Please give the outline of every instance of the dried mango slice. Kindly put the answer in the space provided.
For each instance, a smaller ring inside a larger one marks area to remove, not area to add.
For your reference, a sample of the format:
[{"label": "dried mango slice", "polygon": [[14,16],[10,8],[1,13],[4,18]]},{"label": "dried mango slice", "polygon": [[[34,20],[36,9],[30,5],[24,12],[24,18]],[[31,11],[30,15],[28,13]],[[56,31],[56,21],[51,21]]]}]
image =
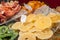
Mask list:
[{"label": "dried mango slice", "polygon": [[36,36],[40,39],[48,39],[52,37],[53,33],[53,31],[49,29],[39,32],[36,32],[35,35]]},{"label": "dried mango slice", "polygon": [[22,33],[18,39],[19,40],[36,40],[36,38],[33,33],[27,32],[26,33]]},{"label": "dried mango slice", "polygon": [[30,1],[29,0],[28,5],[30,5],[33,9],[34,10],[42,6],[43,5],[44,5],[43,1],[42,3],[39,1]]},{"label": "dried mango slice", "polygon": [[53,23],[60,22],[60,14],[54,13],[49,13],[48,15],[51,19]]},{"label": "dried mango slice", "polygon": [[38,29],[43,30],[47,28],[51,28],[52,22],[50,18],[50,17],[45,16],[41,16],[39,19],[38,18],[34,24],[34,26]]}]

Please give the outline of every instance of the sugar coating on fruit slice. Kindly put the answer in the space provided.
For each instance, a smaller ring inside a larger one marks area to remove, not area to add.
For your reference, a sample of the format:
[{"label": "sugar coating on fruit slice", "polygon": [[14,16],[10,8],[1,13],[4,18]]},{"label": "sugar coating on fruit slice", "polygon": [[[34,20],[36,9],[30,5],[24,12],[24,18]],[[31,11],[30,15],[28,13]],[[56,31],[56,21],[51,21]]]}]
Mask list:
[{"label": "sugar coating on fruit slice", "polygon": [[27,22],[26,21],[27,16],[25,15],[21,15],[21,22],[23,23]]},{"label": "sugar coating on fruit slice", "polygon": [[48,39],[52,37],[53,35],[53,31],[49,29],[47,30],[45,30],[40,32],[36,32],[35,35],[36,36],[38,37],[36,38],[43,39]]},{"label": "sugar coating on fruit slice", "polygon": [[34,24],[34,26],[38,29],[43,30],[47,28],[51,28],[52,22],[50,18],[50,17],[45,16],[41,16],[39,19],[38,18]]},{"label": "sugar coating on fruit slice", "polygon": [[27,32],[26,33],[22,33],[18,39],[19,40],[36,40],[36,38],[33,33]]}]

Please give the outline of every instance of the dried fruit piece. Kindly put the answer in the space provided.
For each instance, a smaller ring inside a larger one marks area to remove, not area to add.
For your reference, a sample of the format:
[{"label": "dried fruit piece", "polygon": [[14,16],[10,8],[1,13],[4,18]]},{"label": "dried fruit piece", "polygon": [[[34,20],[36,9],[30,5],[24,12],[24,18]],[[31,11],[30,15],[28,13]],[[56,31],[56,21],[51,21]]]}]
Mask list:
[{"label": "dried fruit piece", "polygon": [[36,32],[40,32],[42,30],[40,30],[35,27],[34,27],[30,29],[29,32],[33,32],[32,33]]},{"label": "dried fruit piece", "polygon": [[36,38],[33,33],[28,32],[26,33],[22,33],[18,39],[19,40],[36,40]]},{"label": "dried fruit piece", "polygon": [[45,4],[43,3],[42,3],[39,1],[30,1],[29,0],[28,5],[30,5],[33,9],[34,10],[42,6],[43,5]]},{"label": "dried fruit piece", "polygon": [[26,17],[28,16],[24,15],[21,15],[21,17],[20,21],[23,23],[27,22],[26,21]]},{"label": "dried fruit piece", "polygon": [[46,16],[44,14],[38,13],[40,14],[36,14],[36,19],[38,19],[43,16]]},{"label": "dried fruit piece", "polygon": [[36,17],[36,15],[34,14],[29,14],[27,17],[26,23],[27,22],[31,22],[35,21]]},{"label": "dried fruit piece", "polygon": [[53,23],[60,22],[60,14],[56,13],[49,13],[48,15],[51,19]]},{"label": "dried fruit piece", "polygon": [[41,16],[39,19],[38,18],[34,24],[34,26],[38,29],[43,30],[47,28],[51,28],[52,22],[50,18],[50,17],[45,16]]},{"label": "dried fruit piece", "polygon": [[17,22],[13,24],[11,28],[16,30],[20,30],[20,26],[24,27],[23,26],[21,22]]},{"label": "dried fruit piece", "polygon": [[28,24],[23,24],[23,26],[20,26],[20,31],[25,32],[29,30],[31,30],[29,29],[33,27],[33,23],[26,23]]},{"label": "dried fruit piece", "polygon": [[47,29],[45,30],[40,32],[36,32],[35,35],[36,36],[40,39],[48,39],[52,37],[53,33],[53,31],[49,29]]}]

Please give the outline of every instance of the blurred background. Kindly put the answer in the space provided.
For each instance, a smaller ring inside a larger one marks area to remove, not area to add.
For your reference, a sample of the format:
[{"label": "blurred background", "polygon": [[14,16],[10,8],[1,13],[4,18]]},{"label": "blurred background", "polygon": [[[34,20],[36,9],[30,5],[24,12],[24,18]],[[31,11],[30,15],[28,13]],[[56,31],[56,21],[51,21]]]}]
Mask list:
[{"label": "blurred background", "polygon": [[[57,8],[55,7],[60,6],[60,0],[37,0],[39,1],[43,1],[44,2],[52,8]],[[31,0],[17,0],[21,3],[19,4],[27,3],[29,1],[33,1]],[[0,2],[3,1],[12,1],[10,0],[0,0]]]},{"label": "blurred background", "polygon": [[[56,8],[56,7],[60,6],[60,0],[37,0],[45,3],[52,8]],[[50,39],[48,40],[60,40],[60,29],[58,29],[54,36]],[[33,1],[31,0],[18,0],[21,5],[24,3],[26,3],[30,1]],[[5,2],[10,1],[12,0],[0,0],[0,2],[3,1],[7,1]],[[60,9],[59,8],[59,10],[60,10]]]},{"label": "blurred background", "polygon": [[[57,8],[55,7],[60,6],[60,0],[39,0],[37,1],[42,1],[46,3],[48,5],[53,8]],[[20,4],[24,3],[24,2],[28,3],[26,2],[30,1],[32,0],[21,0],[23,1],[19,0]]]}]

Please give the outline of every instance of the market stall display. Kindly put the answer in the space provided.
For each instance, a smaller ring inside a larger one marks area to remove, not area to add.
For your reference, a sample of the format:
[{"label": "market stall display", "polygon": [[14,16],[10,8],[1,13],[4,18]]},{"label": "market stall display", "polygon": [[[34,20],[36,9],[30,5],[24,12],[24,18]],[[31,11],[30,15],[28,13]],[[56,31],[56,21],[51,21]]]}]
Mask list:
[{"label": "market stall display", "polygon": [[0,7],[0,40],[39,40],[37,39],[42,40],[49,40],[54,39],[53,36],[56,32],[59,28],[60,26],[60,16],[59,7],[56,8],[56,10],[51,8],[46,4],[44,2],[38,1],[30,1],[26,3],[23,3],[23,5],[20,5],[18,1],[11,1],[9,2],[1,2]]}]

